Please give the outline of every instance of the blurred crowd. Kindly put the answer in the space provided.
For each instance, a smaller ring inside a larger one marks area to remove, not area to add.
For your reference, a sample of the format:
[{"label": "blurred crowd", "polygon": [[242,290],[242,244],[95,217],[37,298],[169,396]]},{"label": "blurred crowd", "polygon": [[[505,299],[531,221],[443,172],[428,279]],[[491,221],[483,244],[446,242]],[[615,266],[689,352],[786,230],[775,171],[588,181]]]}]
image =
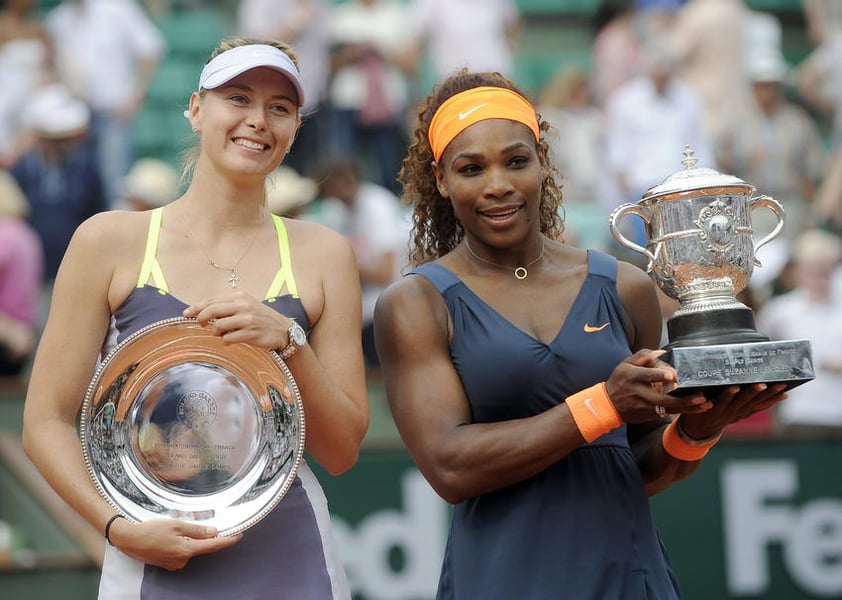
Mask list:
[{"label": "blurred crowd", "polygon": [[[796,60],[786,57],[782,24],[774,14],[751,10],[744,0],[595,0],[587,64],[564,64],[538,89],[528,89],[542,116],[555,127],[549,142],[563,186],[567,242],[602,249],[639,263],[611,239],[606,216],[619,204],[637,201],[649,189],[679,169],[687,145],[704,166],[739,177],[783,204],[787,217],[782,235],[757,253],[761,263],[743,296],[757,314],[759,330],[773,338],[812,340],[817,380],[795,390],[779,412],[752,421],[742,432],[766,435],[773,431],[842,432],[842,402],[831,391],[842,384],[842,146],[842,1],[806,0],[802,2],[809,52]],[[0,377],[24,378],[49,302],[52,281],[74,228],[96,212],[110,209],[143,210],[175,200],[182,186],[178,167],[155,156],[138,156],[133,126],[155,72],[167,57],[167,42],[155,23],[172,11],[216,6],[200,0],[58,0],[45,7],[36,0],[3,0],[0,4],[0,252]],[[363,285],[363,347],[372,375],[379,368],[370,326],[376,296],[406,267],[410,224],[397,179],[419,97],[456,68],[497,71],[518,80],[519,39],[530,23],[514,0],[463,0],[242,0],[225,3],[231,34],[288,41],[299,55],[307,100],[301,133],[267,193],[268,205],[276,214],[319,221],[349,236],[357,253]],[[751,217],[758,240],[775,225],[760,210]],[[644,230],[633,228],[625,234],[643,243]]]}]

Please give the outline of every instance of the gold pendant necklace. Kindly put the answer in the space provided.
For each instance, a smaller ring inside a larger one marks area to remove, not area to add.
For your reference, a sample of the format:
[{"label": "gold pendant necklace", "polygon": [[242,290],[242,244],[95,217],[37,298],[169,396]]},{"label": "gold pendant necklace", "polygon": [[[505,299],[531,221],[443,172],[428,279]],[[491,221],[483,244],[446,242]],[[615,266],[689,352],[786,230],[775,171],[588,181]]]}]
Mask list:
[{"label": "gold pendant necklace", "polygon": [[232,288],[236,288],[240,278],[237,271],[237,267],[253,246],[260,231],[260,226],[258,226],[250,242],[233,266],[227,267],[219,264],[212,260],[200,242],[192,234],[189,228],[184,227],[186,233],[185,237],[194,241],[204,255],[207,260],[209,265],[215,269],[229,272],[228,281]]},{"label": "gold pendant necklace", "polygon": [[541,238],[541,251],[537,257],[525,265],[512,268],[507,266],[498,264],[488,260],[476,254],[470,246],[467,237],[464,238],[465,244],[468,251],[474,258],[489,265],[500,269],[509,270],[513,270],[514,277],[519,280],[525,280],[528,276],[528,268],[536,263],[543,258],[544,252],[544,246],[545,240],[543,236]]}]

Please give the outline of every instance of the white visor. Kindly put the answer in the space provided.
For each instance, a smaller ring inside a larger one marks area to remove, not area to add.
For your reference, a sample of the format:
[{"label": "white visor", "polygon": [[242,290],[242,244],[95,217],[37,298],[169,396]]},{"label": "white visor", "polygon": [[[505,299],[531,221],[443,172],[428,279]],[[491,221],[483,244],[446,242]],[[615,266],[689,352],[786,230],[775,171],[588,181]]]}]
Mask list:
[{"label": "white visor", "polygon": [[300,108],[304,103],[304,95],[297,68],[289,56],[280,50],[272,46],[261,44],[253,44],[238,47],[222,52],[205,65],[200,75],[199,84],[199,89],[215,89],[248,70],[259,67],[268,67],[283,73],[293,84],[297,93],[297,103]]}]

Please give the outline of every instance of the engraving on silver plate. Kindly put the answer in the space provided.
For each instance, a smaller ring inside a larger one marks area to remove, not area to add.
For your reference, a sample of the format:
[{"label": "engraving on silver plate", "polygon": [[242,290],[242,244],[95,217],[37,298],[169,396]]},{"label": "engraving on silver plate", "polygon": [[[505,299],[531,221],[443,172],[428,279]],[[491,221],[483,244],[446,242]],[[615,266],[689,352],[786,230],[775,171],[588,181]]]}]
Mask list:
[{"label": "engraving on silver plate", "polygon": [[260,520],[282,499],[294,481],[304,450],[304,418],[298,387],[278,353],[243,344],[226,344],[192,320],[175,318],[150,325],[123,341],[99,366],[83,401],[80,435],[88,471],[100,494],[129,519],[137,522],[160,516],[212,524],[225,536],[241,532]]},{"label": "engraving on silver plate", "polygon": [[677,383],[679,390],[716,387],[724,385],[751,383],[758,381],[769,383],[785,382],[792,388],[815,378],[815,373],[809,340],[786,340],[736,344],[701,346],[671,349],[665,357],[676,369],[679,379]]}]

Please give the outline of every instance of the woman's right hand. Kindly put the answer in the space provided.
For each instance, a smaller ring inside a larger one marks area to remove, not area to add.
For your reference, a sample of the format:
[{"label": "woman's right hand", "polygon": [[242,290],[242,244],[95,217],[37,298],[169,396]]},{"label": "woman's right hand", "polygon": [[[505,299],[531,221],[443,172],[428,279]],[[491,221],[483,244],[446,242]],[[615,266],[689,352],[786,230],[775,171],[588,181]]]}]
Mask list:
[{"label": "woman's right hand", "polygon": [[712,404],[701,391],[678,395],[669,394],[676,384],[676,372],[672,366],[660,360],[663,350],[654,350],[642,349],[626,359],[616,367],[606,383],[606,389],[616,409],[625,423],[643,423],[663,418],[659,413],[659,406],[664,408],[665,414],[700,414],[710,409]]},{"label": "woman's right hand", "polygon": [[215,552],[233,545],[242,539],[242,534],[222,537],[217,536],[217,530],[209,526],[172,519],[161,518],[135,524],[123,519],[117,519],[110,529],[109,536],[115,547],[128,556],[145,563],[172,571],[182,569],[193,556]]}]

